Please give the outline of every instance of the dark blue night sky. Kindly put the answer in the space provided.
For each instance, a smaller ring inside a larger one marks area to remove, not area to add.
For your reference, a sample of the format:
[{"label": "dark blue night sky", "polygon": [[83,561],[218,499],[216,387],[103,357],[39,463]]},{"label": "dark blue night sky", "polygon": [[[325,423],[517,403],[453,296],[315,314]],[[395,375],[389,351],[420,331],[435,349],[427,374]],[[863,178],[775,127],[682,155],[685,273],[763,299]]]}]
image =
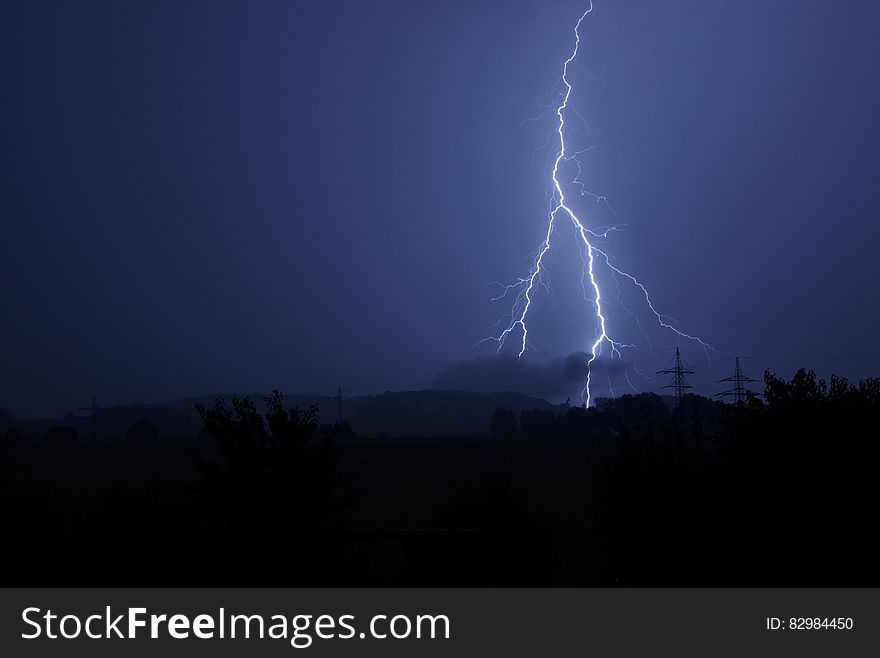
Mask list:
[{"label": "dark blue night sky", "polygon": [[[0,202],[2,209],[0,333],[0,406],[22,417],[82,406],[94,392],[105,403],[163,399],[225,391],[368,392],[447,385],[496,386],[493,363],[454,365],[491,354],[491,344],[476,345],[509,308],[492,300],[498,286],[525,274],[542,237],[553,148],[541,148],[553,131],[561,63],[571,50],[574,24],[584,9],[583,1],[441,2],[48,2],[12,0],[0,4]],[[610,313],[612,333],[638,346],[623,355],[652,378],[632,383],[651,391],[666,382],[653,376],[680,343],[701,394],[721,390],[713,381],[732,373],[731,355],[742,354],[747,372],[758,378],[766,367],[788,377],[798,366],[855,377],[880,374],[877,156],[880,151],[880,41],[876,37],[880,9],[875,1],[596,0],[572,74],[572,141],[584,149],[583,178],[615,211],[585,196],[575,203],[587,222],[627,225],[606,244],[610,254],[650,288],[657,307],[719,348],[710,365],[699,348],[657,329],[624,285],[621,300],[638,315],[646,334],[619,308]],[[548,268],[552,297],[542,292],[535,301],[532,350],[510,386],[556,398],[569,396],[570,373],[545,374],[592,343],[593,319],[577,278],[580,265],[572,233],[562,229]],[[616,394],[630,390],[618,367],[606,369]]]}]

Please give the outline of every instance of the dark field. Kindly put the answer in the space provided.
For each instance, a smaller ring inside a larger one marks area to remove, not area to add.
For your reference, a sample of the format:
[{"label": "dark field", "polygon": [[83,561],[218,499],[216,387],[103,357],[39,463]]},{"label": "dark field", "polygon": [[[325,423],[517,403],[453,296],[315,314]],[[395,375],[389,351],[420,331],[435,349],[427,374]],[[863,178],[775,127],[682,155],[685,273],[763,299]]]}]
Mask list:
[{"label": "dark field", "polygon": [[[284,407],[280,396],[268,401],[265,415],[246,403],[231,410],[221,405],[202,410],[204,427],[200,440],[41,442],[5,439],[0,484],[3,514],[3,585],[139,586],[426,585],[453,586],[863,586],[880,584],[879,447],[876,438],[880,407],[880,380],[822,382],[802,370],[790,383],[767,375],[764,403],[756,398],[731,406],[693,397],[669,408],[655,396],[624,396],[616,406],[540,413],[544,438],[359,439],[339,426],[319,426],[310,412]],[[495,430],[516,434],[517,426],[498,421]]]},{"label": "dark field", "polygon": [[[343,490],[351,497],[336,526],[323,530],[322,545],[339,559],[338,572],[363,583],[396,584],[412,578],[412,562],[430,557],[435,563],[420,566],[419,581],[436,583],[455,576],[449,566],[476,558],[471,551],[500,533],[486,518],[486,502],[501,502],[525,528],[534,518],[564,534],[576,535],[583,531],[591,481],[595,481],[597,464],[609,448],[599,442],[447,439],[387,440],[372,439],[337,443],[340,471],[348,476]],[[10,533],[4,549],[7,564],[20,564],[20,569],[5,570],[4,585],[21,583],[146,585],[179,582],[220,585],[204,568],[217,547],[200,545],[200,527],[207,511],[201,494],[205,478],[190,455],[216,455],[216,448],[207,441],[163,440],[151,446],[133,446],[123,442],[84,442],[74,450],[57,450],[38,443],[23,444],[12,450],[5,519]],[[281,527],[297,525],[297,507],[291,506],[288,514],[276,520]],[[359,559],[364,571],[353,576],[347,570]],[[307,568],[293,580],[312,581]],[[497,547],[518,556],[520,547]],[[512,535],[511,528],[501,528],[505,536]],[[554,568],[566,566],[554,560]]]}]

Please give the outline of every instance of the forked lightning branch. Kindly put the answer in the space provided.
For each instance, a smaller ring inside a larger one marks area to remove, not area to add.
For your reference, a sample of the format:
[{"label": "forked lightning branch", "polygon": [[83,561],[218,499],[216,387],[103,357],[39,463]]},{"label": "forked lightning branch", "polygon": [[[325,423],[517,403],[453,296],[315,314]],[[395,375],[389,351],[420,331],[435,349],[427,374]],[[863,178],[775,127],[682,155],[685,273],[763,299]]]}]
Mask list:
[{"label": "forked lightning branch", "polygon": [[[545,257],[552,247],[557,221],[568,219],[573,225],[584,254],[583,286],[591,291],[596,323],[595,335],[589,345],[582,399],[585,406],[589,407],[594,397],[591,389],[594,364],[606,348],[609,358],[620,358],[622,349],[633,346],[621,343],[612,338],[606,318],[606,299],[599,282],[597,270],[603,268],[624,279],[640,292],[648,309],[660,326],[675,333],[679,337],[698,343],[705,351],[713,348],[697,336],[686,333],[673,326],[655,307],[647,289],[635,276],[615,266],[607,252],[598,246],[612,229],[597,230],[589,228],[587,221],[580,218],[567,200],[564,187],[583,183],[578,179],[582,169],[578,160],[578,153],[569,153],[566,142],[566,118],[573,88],[569,78],[569,68],[577,58],[581,40],[581,26],[593,9],[592,0],[575,25],[573,50],[562,66],[563,97],[555,110],[557,147],[551,175],[552,189],[545,234],[529,274],[506,288],[498,300],[515,290],[517,294],[512,306],[509,324],[499,335],[491,338],[497,342],[497,352],[501,352],[509,340],[515,340],[518,348],[518,357],[522,358],[529,346],[529,316],[537,293],[544,283]],[[565,180],[564,171],[568,163],[573,163],[579,175]],[[598,195],[590,195],[599,200],[604,198]]]}]

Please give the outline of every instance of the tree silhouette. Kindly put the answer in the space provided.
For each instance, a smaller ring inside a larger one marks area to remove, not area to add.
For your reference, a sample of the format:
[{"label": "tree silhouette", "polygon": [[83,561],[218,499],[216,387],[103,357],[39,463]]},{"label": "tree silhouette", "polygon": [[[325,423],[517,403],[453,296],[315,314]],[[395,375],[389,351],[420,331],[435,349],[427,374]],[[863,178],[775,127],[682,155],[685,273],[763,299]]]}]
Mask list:
[{"label": "tree silhouette", "polygon": [[10,468],[12,459],[11,452],[20,448],[24,440],[20,432],[15,427],[11,427],[4,433],[0,434],[0,493],[8,485]]},{"label": "tree silhouette", "polygon": [[0,494],[2,494],[4,489],[5,489],[6,475],[8,469],[7,456],[7,450],[8,452],[7,444],[8,442],[5,435],[0,434]]},{"label": "tree silhouette", "polygon": [[550,439],[556,436],[557,420],[555,416],[551,411],[537,409],[532,411],[523,409],[520,414],[520,430],[523,438],[534,439]]},{"label": "tree silhouette", "polygon": [[158,427],[153,423],[145,419],[141,419],[130,426],[126,432],[126,438],[129,442],[137,444],[150,444],[158,442],[160,435]]},{"label": "tree silhouette", "polygon": [[24,440],[24,438],[19,430],[15,427],[11,427],[3,434],[3,442],[7,447],[7,449],[21,444]]},{"label": "tree silhouette", "polygon": [[9,428],[11,428],[14,422],[14,417],[10,412],[5,409],[0,408],[0,433]]},{"label": "tree silhouette", "polygon": [[313,541],[319,530],[328,526],[346,502],[340,494],[340,480],[332,435],[328,432],[319,436],[318,410],[315,405],[305,411],[295,407],[285,410],[282,393],[276,391],[265,399],[266,411],[262,416],[249,398],[233,400],[231,410],[218,398],[211,408],[195,405],[203,424],[203,434],[215,441],[220,460],[195,459],[206,475],[207,503],[213,513],[211,526],[208,531],[215,545],[224,545],[232,552],[252,556],[263,554],[267,559],[264,565],[253,564],[253,571],[278,573],[286,568],[282,556],[300,555],[316,548]]},{"label": "tree silhouette", "polygon": [[65,425],[57,425],[49,428],[42,439],[45,445],[54,449],[65,450],[70,450],[76,448],[79,441],[77,433],[73,427]]}]

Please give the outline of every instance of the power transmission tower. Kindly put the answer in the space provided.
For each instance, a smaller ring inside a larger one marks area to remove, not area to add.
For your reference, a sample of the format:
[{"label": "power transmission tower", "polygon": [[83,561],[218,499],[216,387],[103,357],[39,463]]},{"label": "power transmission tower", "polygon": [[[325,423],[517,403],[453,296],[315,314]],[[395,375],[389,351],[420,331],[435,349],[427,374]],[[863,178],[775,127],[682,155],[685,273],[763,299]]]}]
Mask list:
[{"label": "power transmission tower", "polygon": [[742,373],[739,356],[735,359],[735,372],[733,376],[719,380],[719,383],[728,382],[732,382],[733,387],[727,390],[715,394],[715,397],[733,397],[735,403],[745,402],[748,394],[753,392],[746,389],[745,384],[758,381],[754,379],[746,376]]},{"label": "power transmission tower", "polygon": [[672,383],[662,388],[671,388],[675,390],[676,402],[679,407],[686,390],[693,387],[687,383],[686,375],[694,374],[695,371],[691,370],[689,366],[681,356],[679,348],[676,348],[675,355],[666,368],[657,372],[659,374],[672,375]]},{"label": "power transmission tower", "polygon": [[336,418],[336,425],[341,426],[344,420],[343,413],[343,400],[341,390],[341,386],[337,391],[336,402],[337,411]]},{"label": "power transmission tower", "polygon": [[91,406],[80,408],[80,411],[88,411],[92,413],[89,417],[90,423],[91,440],[95,440],[97,435],[97,423],[99,419],[99,412],[108,410],[104,407],[99,407],[96,402],[96,396],[93,394]]}]

